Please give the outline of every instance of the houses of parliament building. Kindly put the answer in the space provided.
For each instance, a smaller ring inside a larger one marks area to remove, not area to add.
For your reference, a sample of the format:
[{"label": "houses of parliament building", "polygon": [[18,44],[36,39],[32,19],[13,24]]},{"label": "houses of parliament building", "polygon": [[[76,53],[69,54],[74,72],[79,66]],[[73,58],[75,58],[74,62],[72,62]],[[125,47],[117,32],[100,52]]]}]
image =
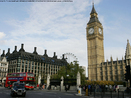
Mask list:
[{"label": "houses of parliament building", "polygon": [[99,21],[97,12],[96,11],[93,4],[91,13],[90,14],[90,19],[88,23],[87,22],[86,33],[87,43],[88,59],[88,76],[89,80],[96,81],[94,80],[105,81],[125,81],[124,75],[125,73],[125,66],[129,64],[129,62],[131,59],[131,47],[129,41],[128,39],[127,41],[127,43],[125,55],[124,59],[122,56],[122,60],[118,60],[117,58],[115,62],[112,58],[111,56],[110,60],[106,60],[106,62],[105,63],[104,56],[104,47],[103,42],[104,38],[103,35],[104,35],[102,23]]}]

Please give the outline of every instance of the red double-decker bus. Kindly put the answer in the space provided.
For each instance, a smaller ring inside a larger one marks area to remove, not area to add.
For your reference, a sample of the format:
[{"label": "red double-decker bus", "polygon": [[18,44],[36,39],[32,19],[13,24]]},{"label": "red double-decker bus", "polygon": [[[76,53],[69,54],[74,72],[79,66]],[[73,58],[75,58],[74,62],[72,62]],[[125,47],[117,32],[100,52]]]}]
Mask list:
[{"label": "red double-decker bus", "polygon": [[28,89],[34,89],[34,83],[35,85],[34,81],[35,83],[35,78],[33,73],[25,72],[21,72],[23,73],[8,73],[6,78],[5,87],[10,88],[11,88],[13,83],[17,81],[19,81],[23,83],[25,83],[25,88]]}]

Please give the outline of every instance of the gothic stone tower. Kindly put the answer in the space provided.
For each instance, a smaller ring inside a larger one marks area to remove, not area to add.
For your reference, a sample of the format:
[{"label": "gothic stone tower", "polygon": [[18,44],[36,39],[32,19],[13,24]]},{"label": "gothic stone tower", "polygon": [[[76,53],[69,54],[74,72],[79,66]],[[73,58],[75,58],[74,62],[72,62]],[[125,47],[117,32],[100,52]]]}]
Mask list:
[{"label": "gothic stone tower", "polygon": [[103,39],[103,27],[99,20],[98,19],[97,12],[95,11],[94,4],[93,4],[91,13],[90,14],[90,19],[88,23],[87,24],[86,30],[87,38],[87,42],[88,46],[87,44],[88,56],[88,76],[89,80],[98,80],[97,78],[97,74],[99,70],[98,69],[97,67],[103,62],[104,62],[104,54]]}]

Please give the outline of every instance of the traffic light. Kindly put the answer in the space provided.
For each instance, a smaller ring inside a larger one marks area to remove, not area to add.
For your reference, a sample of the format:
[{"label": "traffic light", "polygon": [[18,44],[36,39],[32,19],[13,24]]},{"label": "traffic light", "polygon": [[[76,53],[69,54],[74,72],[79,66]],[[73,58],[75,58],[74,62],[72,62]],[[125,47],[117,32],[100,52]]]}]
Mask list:
[{"label": "traffic light", "polygon": [[126,70],[124,71],[126,71],[125,76],[125,81],[128,81],[130,78],[130,64],[129,66],[125,66]]}]

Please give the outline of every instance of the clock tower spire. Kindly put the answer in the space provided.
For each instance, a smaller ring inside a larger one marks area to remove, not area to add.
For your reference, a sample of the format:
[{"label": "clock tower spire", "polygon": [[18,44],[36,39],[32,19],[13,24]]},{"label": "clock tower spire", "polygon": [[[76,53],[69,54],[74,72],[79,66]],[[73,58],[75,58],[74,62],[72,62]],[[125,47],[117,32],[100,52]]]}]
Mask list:
[{"label": "clock tower spire", "polygon": [[101,24],[98,18],[98,15],[95,9],[94,4],[93,2],[92,9],[92,10],[90,14],[90,19],[88,23],[89,24],[90,24],[94,22],[100,23]]},{"label": "clock tower spire", "polygon": [[87,39],[87,43],[88,59],[88,76],[89,80],[100,80],[99,77],[100,79],[99,75],[100,76],[99,66],[103,61],[104,63],[104,54],[103,39],[103,27],[98,18],[98,15],[95,9],[94,4],[93,2],[92,9],[90,15],[90,19],[88,23],[87,24],[86,31]]}]

